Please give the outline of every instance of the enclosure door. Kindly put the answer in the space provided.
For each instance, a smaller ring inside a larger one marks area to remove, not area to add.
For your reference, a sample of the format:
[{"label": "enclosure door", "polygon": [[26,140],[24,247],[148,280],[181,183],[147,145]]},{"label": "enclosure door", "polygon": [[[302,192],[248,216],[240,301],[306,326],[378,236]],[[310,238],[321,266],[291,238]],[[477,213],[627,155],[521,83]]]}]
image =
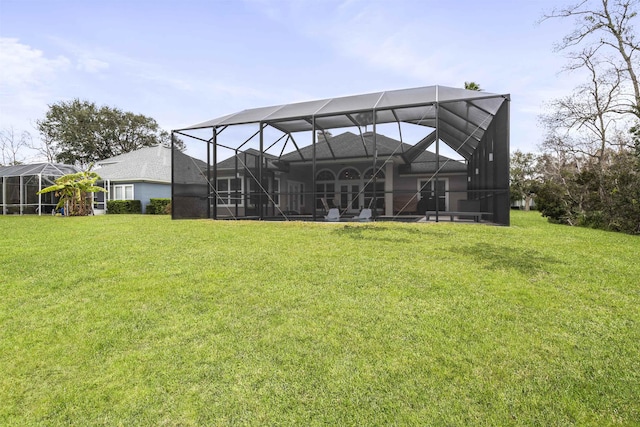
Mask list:
[{"label": "enclosure door", "polygon": [[436,181],[435,179],[429,181],[425,180],[419,181],[421,199],[426,199],[426,211],[435,211],[437,202],[437,211],[447,211],[447,179],[441,178]]},{"label": "enclosure door", "polygon": [[358,212],[362,204],[360,190],[360,184],[353,184],[340,184],[340,208],[350,213],[354,213]]}]

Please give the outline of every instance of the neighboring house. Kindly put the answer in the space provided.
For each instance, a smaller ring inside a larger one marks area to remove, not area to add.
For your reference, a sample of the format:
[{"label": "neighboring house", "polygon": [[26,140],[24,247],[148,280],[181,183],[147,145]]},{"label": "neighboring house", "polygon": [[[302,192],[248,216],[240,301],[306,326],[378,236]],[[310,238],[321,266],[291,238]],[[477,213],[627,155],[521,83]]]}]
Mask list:
[{"label": "neighboring house", "polygon": [[56,163],[38,163],[0,167],[0,214],[51,214],[59,200],[53,192],[37,195],[39,191],[54,184],[56,179],[68,174],[79,172],[79,169],[74,166]]},{"label": "neighboring house", "polygon": [[97,184],[108,190],[108,193],[96,193],[98,207],[105,209],[104,197],[108,200],[140,200],[142,207],[142,213],[146,213],[146,207],[150,202],[150,198],[171,198],[171,148],[161,144],[156,146],[146,147],[97,162],[93,170],[100,176],[102,180]]},{"label": "neighboring house", "polygon": [[[467,164],[423,150],[380,134],[376,134],[377,162],[375,181],[371,154],[374,150],[372,132],[366,132],[361,135],[346,132],[335,136],[321,136],[315,146],[316,154],[316,200],[313,202],[313,178],[310,174],[313,147],[308,146],[278,157],[264,153],[266,164],[263,169],[264,178],[263,186],[269,195],[263,203],[272,206],[267,213],[275,216],[282,212],[304,215],[334,207],[340,208],[342,215],[354,215],[364,208],[375,208],[377,216],[410,215],[423,214],[427,210],[436,210],[445,211],[458,209],[458,201],[467,198]],[[259,150],[249,149],[217,164],[217,217],[238,217],[256,215],[256,207],[261,192],[256,180]],[[434,178],[435,170],[439,170],[438,179]],[[436,185],[439,190],[436,198]]]}]

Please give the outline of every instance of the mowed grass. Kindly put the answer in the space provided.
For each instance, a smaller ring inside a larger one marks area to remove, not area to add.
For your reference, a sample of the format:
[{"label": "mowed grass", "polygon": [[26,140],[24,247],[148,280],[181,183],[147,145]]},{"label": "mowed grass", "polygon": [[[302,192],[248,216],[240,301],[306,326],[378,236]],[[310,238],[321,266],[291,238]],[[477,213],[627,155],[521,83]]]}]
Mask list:
[{"label": "mowed grass", "polygon": [[486,425],[640,425],[640,237],[549,224],[536,213],[513,212],[511,228],[469,224],[322,223],[220,222],[205,220],[172,221],[167,217],[114,215],[79,218],[0,216],[0,425],[358,425]]}]

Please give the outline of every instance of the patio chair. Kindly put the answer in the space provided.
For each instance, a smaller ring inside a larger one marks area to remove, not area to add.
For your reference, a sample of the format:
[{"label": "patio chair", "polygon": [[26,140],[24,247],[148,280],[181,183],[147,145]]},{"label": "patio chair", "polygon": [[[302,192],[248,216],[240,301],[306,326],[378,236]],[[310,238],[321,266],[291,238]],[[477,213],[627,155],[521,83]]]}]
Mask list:
[{"label": "patio chair", "polygon": [[368,208],[365,208],[361,210],[359,215],[355,217],[354,216],[354,220],[361,222],[368,222],[372,220],[372,210]]},{"label": "patio chair", "polygon": [[340,220],[340,212],[338,208],[333,208],[329,209],[328,213],[325,217],[325,221],[334,222],[336,222]]}]

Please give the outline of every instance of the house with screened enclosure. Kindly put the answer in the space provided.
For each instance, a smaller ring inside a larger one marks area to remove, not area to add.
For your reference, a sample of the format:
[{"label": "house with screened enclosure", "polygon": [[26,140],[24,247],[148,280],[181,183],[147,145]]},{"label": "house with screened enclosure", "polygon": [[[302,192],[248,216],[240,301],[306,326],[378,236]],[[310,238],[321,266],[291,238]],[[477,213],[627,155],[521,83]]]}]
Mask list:
[{"label": "house with screened enclosure", "polygon": [[509,96],[440,86],[390,91],[251,109],[173,131],[172,138],[180,138],[184,147],[173,149],[172,178],[173,218],[286,219],[323,220],[329,209],[337,209],[342,218],[352,218],[364,209],[371,209],[375,220],[469,219],[509,225]]}]

